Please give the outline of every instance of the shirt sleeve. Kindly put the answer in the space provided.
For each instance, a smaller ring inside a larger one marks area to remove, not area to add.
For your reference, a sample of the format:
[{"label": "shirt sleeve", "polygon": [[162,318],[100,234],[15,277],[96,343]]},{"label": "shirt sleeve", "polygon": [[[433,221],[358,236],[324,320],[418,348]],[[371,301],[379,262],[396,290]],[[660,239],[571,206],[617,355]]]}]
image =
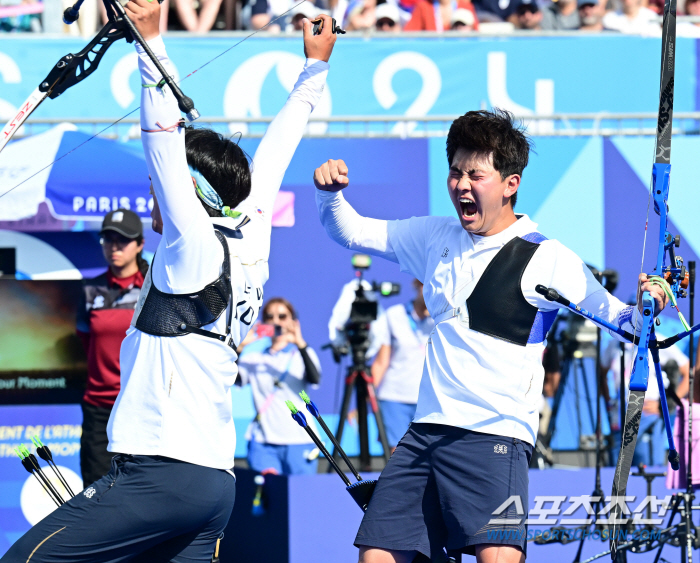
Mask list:
[{"label": "shirt sleeve", "polygon": [[384,345],[391,345],[391,335],[388,318],[388,312],[384,311],[370,326],[370,336],[374,345],[378,348]]},{"label": "shirt sleeve", "polygon": [[238,372],[238,379],[237,384],[240,386],[244,386],[250,383],[251,371],[251,367],[248,362],[239,357],[237,362]]},{"label": "shirt sleeve", "polygon": [[[636,320],[637,328],[641,328],[641,314],[634,315],[635,307],[626,305],[605,290],[595,278],[585,263],[573,252],[557,241],[550,240],[542,243],[534,255],[523,275],[521,287],[526,300],[542,310],[552,310],[565,307],[557,303],[548,301],[534,290],[538,284],[554,289],[571,302],[581,307],[626,331],[633,332],[632,322]],[[618,334],[608,331],[612,335],[619,339]]]},{"label": "shirt sleeve", "polygon": [[[168,87],[158,88],[154,86],[161,80],[160,74],[139,44],[135,42],[142,85],[140,117],[142,132],[142,141],[147,165],[163,222],[163,237],[154,262],[154,281],[160,290],[172,292],[197,291],[203,283],[211,282],[218,276],[223,259],[223,249],[216,238],[210,219],[196,195],[186,159],[184,129],[176,126],[182,117],[176,99]],[[168,58],[162,36],[150,40],[148,44],[166,69],[172,72],[172,66]]]},{"label": "shirt sleeve", "polygon": [[428,30],[427,22],[425,20],[425,11],[424,2],[419,2],[414,9],[411,17],[404,27],[404,31],[421,31]]},{"label": "shirt sleeve", "polygon": [[446,217],[413,217],[406,220],[391,221],[388,225],[388,231],[390,244],[397,258],[401,271],[411,275],[423,283],[425,283],[428,252],[431,241],[435,236],[441,225],[445,223]]},{"label": "shirt sleeve", "polygon": [[321,190],[316,190],[316,199],[320,220],[330,238],[346,248],[382,257],[394,262],[399,262],[389,241],[388,221],[361,217],[345,199],[341,192],[329,192]]},{"label": "shirt sleeve", "polygon": [[320,100],[325,87],[329,66],[327,62],[307,58],[303,69],[286,103],[269,126],[253,158],[251,179],[252,185],[249,200],[257,205],[266,221],[271,224],[273,206],[285,173],[301,139],[308,122],[309,116]]},{"label": "shirt sleeve", "polygon": [[320,383],[321,376],[320,365],[316,353],[308,346],[299,350],[304,364],[304,379],[311,384],[316,385]]}]

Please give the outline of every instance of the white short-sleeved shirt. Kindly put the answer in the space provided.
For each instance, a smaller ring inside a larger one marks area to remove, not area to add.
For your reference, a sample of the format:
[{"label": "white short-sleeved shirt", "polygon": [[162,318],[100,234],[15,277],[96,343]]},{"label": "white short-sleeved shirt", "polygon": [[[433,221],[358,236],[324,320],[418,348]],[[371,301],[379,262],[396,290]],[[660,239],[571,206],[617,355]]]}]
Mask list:
[{"label": "white short-sleeved shirt", "polygon": [[429,336],[435,325],[434,320],[429,316],[422,319],[417,316],[412,303],[394,305],[387,309],[385,313],[379,317],[376,323],[376,332],[382,345],[389,345],[391,349],[390,362],[377,391],[378,399],[383,400],[411,404],[417,404],[420,381],[423,371],[423,365],[425,358],[425,349]]},{"label": "white short-sleeved shirt", "polygon": [[[621,355],[620,342],[616,341],[611,341],[605,349],[601,359],[602,366],[607,366],[612,373],[616,388],[619,388],[620,382],[620,359]],[[681,351],[676,344],[667,348],[659,350],[659,354],[660,364],[662,368],[668,362],[673,360],[681,367],[689,363],[688,357]],[[648,385],[645,397],[645,401],[658,401],[660,398],[659,389],[654,366],[650,353],[649,356],[649,374]],[[632,365],[631,361],[634,355],[635,347],[632,343],[625,343],[625,383],[627,388],[629,386],[630,372]],[[664,372],[662,372],[664,376],[664,386],[667,387],[669,382]],[[656,335],[658,340],[663,340],[663,336],[657,332]]]},{"label": "white short-sleeved shirt", "polygon": [[[277,351],[271,349],[271,339],[263,338],[245,346],[237,363],[242,384],[251,384],[257,417],[249,426],[246,438],[258,442],[279,445],[289,445],[314,443],[305,431],[293,420],[285,401],[290,400],[303,412],[312,429],[318,434],[314,419],[303,406],[299,393],[313,387],[304,379],[305,367],[301,354],[294,344],[287,345],[284,349]],[[320,372],[320,364],[314,350],[308,347],[307,351],[310,358]]]},{"label": "white short-sleeved shirt", "polygon": [[[500,233],[487,237],[474,235],[464,230],[456,218],[440,217],[424,217],[388,222],[388,241],[403,271],[412,275],[424,283],[424,296],[428,310],[433,318],[462,305],[461,315],[436,324],[427,345],[426,357],[414,422],[445,424],[491,434],[513,437],[534,445],[538,427],[538,404],[542,389],[544,372],[542,366],[543,342],[535,342],[522,346],[470,329],[467,309],[463,305],[488,265],[502,247],[511,240],[537,231],[537,225],[522,214],[515,223]],[[546,240],[539,245],[521,279],[521,291],[527,302],[543,311],[557,309],[558,305],[548,301],[534,290],[538,283],[556,289],[570,300],[611,322],[616,322],[618,316],[626,307],[603,289],[580,258],[556,240]]]}]

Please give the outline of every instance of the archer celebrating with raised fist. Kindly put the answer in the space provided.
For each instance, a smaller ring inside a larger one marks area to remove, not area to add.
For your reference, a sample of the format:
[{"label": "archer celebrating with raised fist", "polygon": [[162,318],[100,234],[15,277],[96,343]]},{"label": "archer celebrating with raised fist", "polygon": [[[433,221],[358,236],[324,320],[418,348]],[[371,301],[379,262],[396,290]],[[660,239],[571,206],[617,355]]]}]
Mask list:
[{"label": "archer celebrating with raised fist", "polygon": [[[123,561],[136,559],[146,561],[210,561],[231,513],[235,495],[235,480],[232,474],[236,436],[233,422],[230,389],[236,379],[236,351],[257,316],[263,297],[263,284],[267,281],[272,209],[282,178],[324,87],[335,38],[328,17],[322,34],[314,37],[311,22],[304,20],[304,49],[308,58],[292,92],[258,147],[251,172],[246,156],[237,144],[208,129],[183,129],[176,99],[167,87],[159,87],[159,74],[141,46],[136,43],[142,87],[141,108],[142,141],[152,184],[154,229],[163,235],[141,292],[132,323],[121,349],[121,388],[108,424],[109,450],[115,454],[110,471],[34,527],[11,548],[2,561]],[[126,3],[126,11],[162,63],[172,71],[158,27],[160,3],[134,0]]]},{"label": "archer celebrating with raised fist", "polygon": [[[320,218],[329,236],[346,248],[380,256],[399,264],[402,270],[424,283],[424,301],[436,324],[428,341],[415,417],[380,478],[356,538],[361,563],[411,562],[418,553],[439,561],[445,549],[476,555],[479,563],[511,563],[525,561],[527,528],[511,502],[509,511],[493,514],[515,496],[528,508],[528,465],[537,434],[539,401],[543,384],[542,356],[545,338],[559,307],[534,291],[538,283],[556,289],[582,307],[631,332],[634,316],[639,329],[642,317],[605,291],[574,252],[537,232],[537,225],[526,216],[513,213],[522,174],[529,160],[530,141],[507,111],[471,111],[453,122],[447,138],[448,175],[447,188],[458,217],[425,217],[388,221],[362,217],[346,202],[340,191],[349,185],[348,168],[342,160],[326,162],[314,174]],[[657,315],[667,300],[662,289],[640,276],[641,288],[655,297]]]}]

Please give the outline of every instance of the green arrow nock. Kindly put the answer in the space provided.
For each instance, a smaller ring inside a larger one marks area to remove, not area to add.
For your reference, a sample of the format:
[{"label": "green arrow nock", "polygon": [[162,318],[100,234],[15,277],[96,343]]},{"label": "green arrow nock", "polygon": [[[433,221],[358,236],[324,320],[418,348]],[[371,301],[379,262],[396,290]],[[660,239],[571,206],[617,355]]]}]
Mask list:
[{"label": "green arrow nock", "polygon": [[18,455],[21,460],[24,460],[24,456],[19,447],[15,447],[14,450],[17,455]]},{"label": "green arrow nock", "polygon": [[20,449],[25,456],[25,457],[29,457],[31,454],[31,453],[25,445],[21,444],[20,447]]},{"label": "green arrow nock", "polygon": [[290,401],[288,400],[284,402],[290,410],[293,415],[298,413],[299,412],[295,405]]},{"label": "green arrow nock", "polygon": [[301,391],[299,394],[299,395],[303,401],[307,404],[310,404],[311,400],[307,393],[305,391]]},{"label": "green arrow nock", "polygon": [[45,446],[43,444],[37,435],[35,435],[32,439],[33,444],[38,448]]}]

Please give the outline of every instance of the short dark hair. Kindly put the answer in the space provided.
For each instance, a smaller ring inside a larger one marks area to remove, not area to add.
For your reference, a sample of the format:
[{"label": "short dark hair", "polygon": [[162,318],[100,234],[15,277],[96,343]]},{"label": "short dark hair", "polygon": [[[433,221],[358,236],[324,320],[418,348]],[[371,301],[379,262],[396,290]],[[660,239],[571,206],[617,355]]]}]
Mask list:
[{"label": "short dark hair", "polygon": [[[502,179],[514,174],[522,175],[523,171],[528,163],[532,142],[525,132],[521,123],[516,122],[512,113],[495,107],[492,111],[482,110],[468,112],[453,122],[448,133],[446,147],[448,164],[452,166],[452,161],[457,151],[461,149],[487,155],[492,155],[494,169],[500,173]],[[511,206],[515,207],[517,192],[510,198]]]},{"label": "short dark hair", "polygon": [[[248,156],[236,143],[211,129],[189,127],[185,128],[185,141],[187,164],[203,175],[220,196],[224,205],[234,209],[249,196],[251,189],[251,175]],[[221,217],[221,213],[202,202],[209,215],[213,217]]]}]

